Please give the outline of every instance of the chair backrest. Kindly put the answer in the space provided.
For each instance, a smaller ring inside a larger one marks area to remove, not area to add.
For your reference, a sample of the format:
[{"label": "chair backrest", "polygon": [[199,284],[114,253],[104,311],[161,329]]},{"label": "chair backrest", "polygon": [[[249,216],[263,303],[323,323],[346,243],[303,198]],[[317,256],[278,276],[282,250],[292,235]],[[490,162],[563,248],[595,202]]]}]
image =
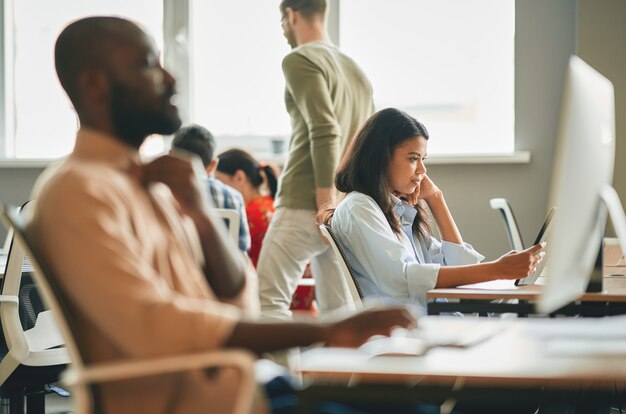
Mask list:
[{"label": "chair backrest", "polygon": [[65,344],[63,351],[67,356],[66,364],[71,360],[73,370],[80,370],[84,368],[83,360],[79,352],[74,338],[69,328],[64,310],[68,308],[62,305],[63,297],[54,277],[50,271],[37,248],[32,235],[27,227],[25,218],[29,216],[30,212],[34,206],[33,202],[25,205],[20,214],[14,207],[2,206],[2,220],[7,227],[12,227],[14,231],[14,240],[12,246],[19,246],[28,257],[33,268],[34,280],[46,306],[49,310],[47,320],[54,320],[55,328]]},{"label": "chair backrest", "polygon": [[193,370],[206,367],[234,367],[240,371],[240,389],[235,401],[235,408],[233,412],[249,412],[252,404],[254,391],[256,386],[253,368],[253,360],[248,352],[233,350],[220,352],[210,351],[210,355],[196,352],[186,355],[176,355],[169,358],[94,364],[87,367],[80,349],[86,350],[88,345],[78,343],[69,327],[72,317],[66,298],[61,289],[54,274],[39,251],[32,232],[33,228],[27,225],[24,214],[18,214],[15,208],[2,207],[1,217],[5,225],[13,227],[15,239],[29,257],[34,270],[34,278],[46,305],[50,309],[65,343],[71,363],[70,368],[64,373],[62,380],[72,386],[75,405],[78,413],[100,412],[99,391],[94,385],[101,383]]},{"label": "chair backrest", "polygon": [[324,224],[320,224],[319,227],[322,234],[328,242],[339,259],[341,266],[341,273],[350,291],[351,297],[346,299],[350,302],[347,305],[355,310],[360,309],[363,304],[363,294],[358,282],[343,250],[332,230],[330,227]]},{"label": "chair backrest", "polygon": [[13,237],[13,231],[11,227],[8,231],[3,245],[2,252],[5,255],[7,255],[10,248],[10,245],[12,241]]},{"label": "chair backrest", "polygon": [[[0,364],[0,383],[4,382],[19,365],[38,366],[64,365],[69,363],[69,357],[65,348],[60,346],[65,343],[48,309],[38,313],[36,309],[25,309],[32,304],[30,300],[35,293],[33,285],[22,286],[24,264],[27,260],[28,253],[23,244],[18,241],[13,231],[8,251],[6,268],[2,288],[2,299],[0,303],[0,319],[2,323],[2,330],[8,351]],[[14,224],[9,220],[5,220],[7,227],[12,229]],[[32,323],[25,323],[24,316],[28,316]],[[29,205],[23,207],[27,215]],[[17,209],[14,209],[15,214],[17,217]]]},{"label": "chair backrest", "polygon": [[240,226],[240,215],[238,211],[233,209],[213,209],[214,212],[220,217],[228,221],[227,225],[229,236],[238,246]]},{"label": "chair backrest", "polygon": [[490,201],[490,205],[492,209],[500,211],[505,222],[505,225],[511,246],[512,249],[520,251],[524,249],[524,245],[518,225],[509,202],[504,198],[492,198]]}]

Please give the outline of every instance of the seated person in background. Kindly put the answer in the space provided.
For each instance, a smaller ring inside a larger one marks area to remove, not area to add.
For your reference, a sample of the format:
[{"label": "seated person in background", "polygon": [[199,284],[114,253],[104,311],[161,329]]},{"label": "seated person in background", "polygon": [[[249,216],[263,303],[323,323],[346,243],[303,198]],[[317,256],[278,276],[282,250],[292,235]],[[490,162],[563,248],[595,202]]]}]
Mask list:
[{"label": "seated person in background", "polygon": [[[389,108],[380,111],[371,116],[356,135],[341,162],[336,174],[335,184],[338,190],[348,194],[335,209],[320,212],[319,220],[331,225],[358,279],[364,295],[392,298],[426,307],[426,292],[434,288],[450,287],[498,279],[513,279],[525,277],[533,270],[544,255],[541,244],[520,252],[511,252],[492,262],[478,264],[485,258],[464,241],[447,206],[442,192],[429,177],[424,163],[427,153],[428,132],[420,122],[400,110]],[[428,206],[441,235],[441,242],[434,238],[427,223],[427,214],[422,202]]]},{"label": "seated person in background", "polygon": [[[263,240],[275,211],[274,204],[274,199],[277,189],[278,171],[276,167],[259,162],[249,153],[240,149],[230,149],[218,155],[219,162],[215,174],[217,179],[240,191],[244,199],[252,243],[248,254],[256,268]],[[308,311],[313,314],[318,314],[314,301],[314,286],[299,285],[294,293],[290,309]],[[308,264],[304,271],[303,278],[313,278]]]},{"label": "seated person in background", "polygon": [[249,226],[251,239],[251,246],[249,250],[249,255],[255,267],[257,263],[263,239],[275,210],[274,205],[274,199],[277,189],[278,169],[270,165],[261,163],[246,151],[239,149],[230,149],[218,155],[218,161],[215,173],[215,177],[220,181],[237,190],[242,194]]},{"label": "seated person in background", "polygon": [[216,145],[214,137],[212,133],[204,127],[197,125],[190,125],[179,129],[174,135],[172,142],[172,149],[181,149],[190,152],[199,156],[204,166],[207,176],[207,186],[213,203],[216,208],[230,209],[237,210],[240,216],[239,239],[238,246],[244,252],[248,252],[251,247],[251,241],[246,212],[244,208],[244,201],[240,192],[215,178],[215,171],[218,165],[218,159],[214,156]]},{"label": "seated person in background", "polygon": [[[59,79],[81,120],[74,149],[41,187],[31,224],[38,247],[57,279],[65,302],[72,311],[70,325],[88,363],[144,359],[226,348],[243,348],[258,354],[322,341],[337,346],[358,346],[374,334],[386,334],[395,326],[413,326],[415,321],[405,308],[366,311],[344,320],[326,324],[298,323],[259,323],[250,318],[259,311],[254,271],[241,253],[230,251],[222,221],[212,213],[203,184],[189,160],[166,155],[144,164],[137,151],[148,135],[174,133],[181,124],[177,109],[170,101],[175,92],[175,79],[159,64],[159,54],[152,39],[135,24],[117,17],[90,17],[73,22],[60,33],[55,46],[55,64]],[[231,413],[237,378],[231,370],[223,369],[208,374],[202,370],[105,384],[98,388],[101,413]]]}]

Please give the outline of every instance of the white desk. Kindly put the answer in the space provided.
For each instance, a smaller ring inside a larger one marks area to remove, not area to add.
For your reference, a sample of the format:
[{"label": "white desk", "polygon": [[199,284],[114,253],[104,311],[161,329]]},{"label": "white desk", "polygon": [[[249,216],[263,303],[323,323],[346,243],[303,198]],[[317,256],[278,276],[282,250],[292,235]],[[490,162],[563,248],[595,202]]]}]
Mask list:
[{"label": "white desk", "polygon": [[[613,390],[616,386],[621,388],[626,386],[626,318],[610,319],[610,322],[621,321],[620,330],[613,327],[599,327],[604,319],[520,319],[504,321],[484,319],[477,322],[487,324],[501,323],[506,325],[506,329],[481,343],[465,349],[453,348],[435,348],[420,356],[398,356],[373,357],[359,350],[327,348],[309,350],[304,352],[299,370],[307,380],[398,383],[420,381],[452,384],[459,378],[464,378],[466,385],[493,387],[553,387],[562,389],[575,388],[584,385],[588,387]],[[590,353],[576,353],[559,346],[559,337],[572,336],[572,332],[590,332],[593,326],[618,337],[611,339],[584,340],[583,336],[565,342],[579,341],[582,350]],[[428,329],[461,329],[468,324],[476,324],[476,318],[423,317],[419,322]],[[593,355],[591,351],[602,348],[603,343],[617,345],[618,355]],[[545,332],[558,337],[550,339],[545,336]]]}]

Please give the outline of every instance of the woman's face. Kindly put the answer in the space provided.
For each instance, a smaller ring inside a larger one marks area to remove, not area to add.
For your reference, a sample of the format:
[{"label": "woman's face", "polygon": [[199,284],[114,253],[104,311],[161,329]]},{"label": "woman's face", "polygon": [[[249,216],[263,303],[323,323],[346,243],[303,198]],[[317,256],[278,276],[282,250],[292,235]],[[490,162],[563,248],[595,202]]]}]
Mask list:
[{"label": "woman's face", "polygon": [[423,162],[427,153],[427,141],[423,136],[409,138],[397,146],[392,153],[388,170],[389,192],[396,192],[404,194],[411,194],[420,189],[420,183],[425,176],[427,171]]}]

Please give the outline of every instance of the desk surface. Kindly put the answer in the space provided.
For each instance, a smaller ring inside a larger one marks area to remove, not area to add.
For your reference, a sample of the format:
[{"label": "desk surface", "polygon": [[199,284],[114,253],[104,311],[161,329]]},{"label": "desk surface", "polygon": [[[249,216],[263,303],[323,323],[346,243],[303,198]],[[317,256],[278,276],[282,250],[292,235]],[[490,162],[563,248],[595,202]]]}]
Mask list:
[{"label": "desk surface", "polygon": [[[498,280],[494,281],[462,286],[454,288],[443,288],[430,290],[427,294],[428,299],[442,298],[455,299],[490,300],[503,299],[536,300],[541,293],[543,288],[542,284],[522,286],[515,286],[512,280]],[[578,300],[590,302],[626,302],[626,276],[622,276],[626,271],[626,267],[606,267],[604,271],[605,275],[603,282],[604,291],[596,293],[586,293]]]},{"label": "desk surface", "polygon": [[581,347],[596,350],[599,340],[617,340],[618,355],[604,355],[561,353],[550,346],[552,338],[545,336],[547,332],[576,332],[580,329],[592,329],[589,324],[599,320],[581,319],[521,319],[504,321],[468,318],[424,317],[419,322],[427,329],[461,329],[468,324],[505,324],[506,328],[486,341],[465,349],[455,348],[435,348],[420,356],[383,356],[373,357],[359,350],[327,348],[309,350],[302,354],[300,371],[308,380],[374,382],[378,383],[394,382],[452,383],[460,377],[465,378],[465,385],[507,387],[541,386],[559,388],[577,387],[583,384],[590,387],[607,388],[626,385],[626,349],[618,351],[626,341],[626,317],[608,318],[609,323],[620,322],[622,338],[584,338]]}]

